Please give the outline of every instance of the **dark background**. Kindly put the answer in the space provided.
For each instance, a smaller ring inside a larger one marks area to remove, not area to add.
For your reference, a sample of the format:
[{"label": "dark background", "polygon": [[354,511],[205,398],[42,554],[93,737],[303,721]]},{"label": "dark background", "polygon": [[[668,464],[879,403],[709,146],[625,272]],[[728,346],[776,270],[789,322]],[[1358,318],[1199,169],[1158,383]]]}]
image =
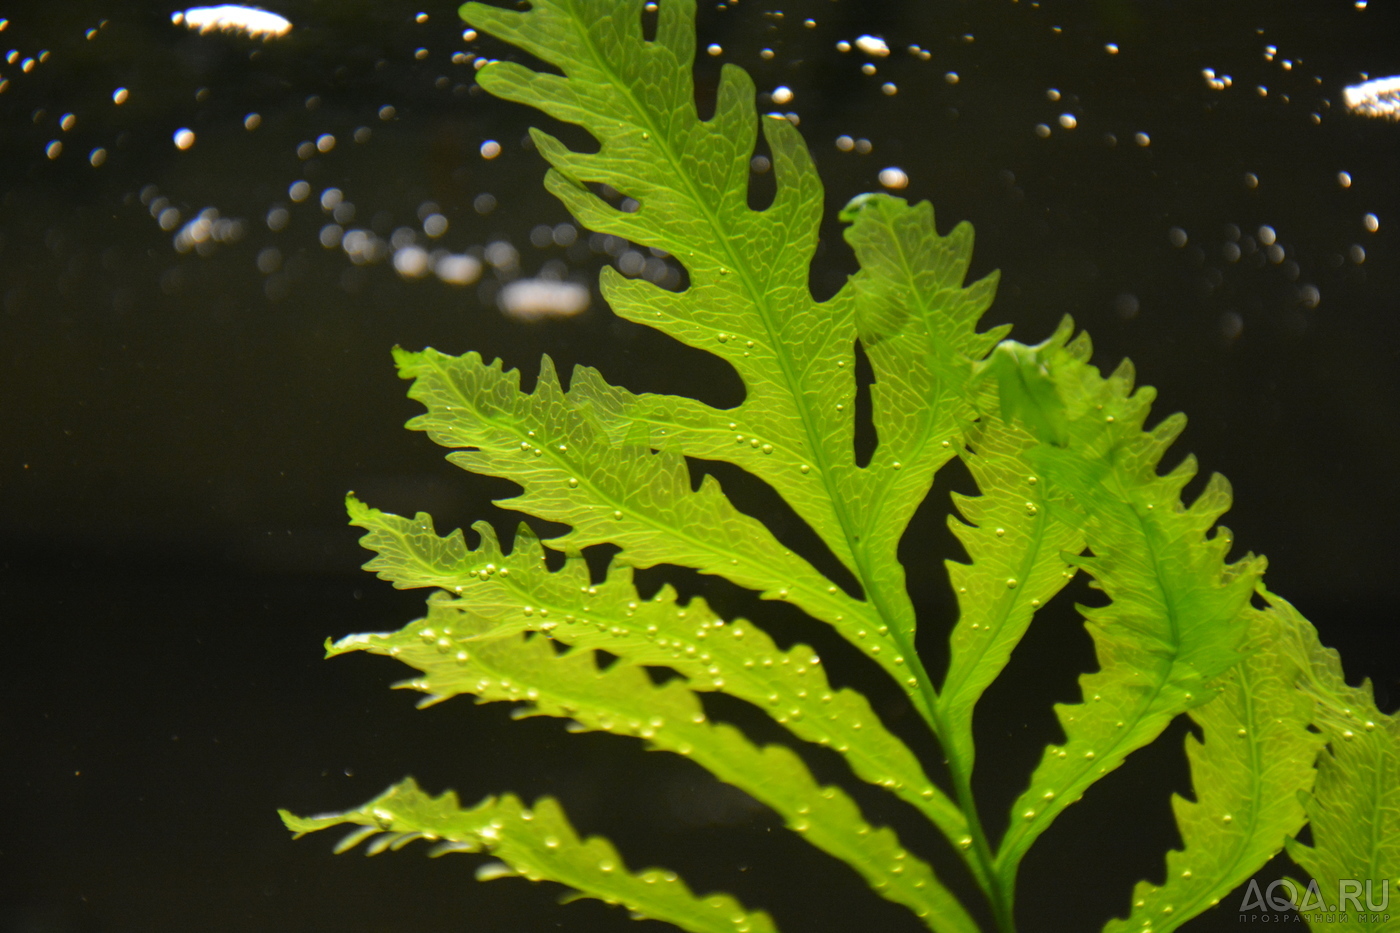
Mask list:
[{"label": "dark background", "polygon": [[[0,626],[7,652],[0,696],[0,787],[12,813],[0,835],[0,931],[655,930],[591,900],[557,908],[553,886],[472,881],[475,857],[331,856],[328,836],[291,843],[273,811],[314,812],[356,805],[407,773],[469,801],[499,790],[559,795],[580,830],[609,834],[635,869],[656,863],[680,870],[696,890],[729,889],[794,931],[919,930],[920,924],[689,764],[607,735],[569,736],[557,721],[510,722],[508,708],[456,701],[418,713],[412,694],[385,689],[405,672],[383,658],[320,659],[325,637],[402,626],[422,602],[368,576],[341,504],[346,489],[389,511],[431,510],[443,530],[487,516],[503,529],[515,521],[488,505],[509,487],[456,472],[424,437],[400,429],[415,412],[388,359],[392,345],[480,351],[533,374],[541,351],[639,390],[685,391],[722,401],[733,386],[709,359],[612,317],[600,300],[576,319],[521,324],[496,310],[497,271],[470,288],[400,277],[387,262],[361,266],[319,243],[321,190],[339,186],[363,225],[386,237],[432,201],[451,223],[440,244],[458,253],[510,241],[526,276],[550,263],[588,282],[608,256],[587,247],[532,246],[532,229],[569,219],[539,186],[543,162],[521,142],[534,115],[481,95],[454,53],[513,54],[488,41],[464,42],[453,5],[286,0],[276,6],[296,27],[279,41],[195,35],[171,23],[165,3],[26,2],[5,6],[0,128]],[[942,226],[970,219],[978,233],[974,275],[999,267],[1003,286],[985,324],[1012,322],[1021,341],[1038,342],[1066,312],[1094,334],[1101,366],[1128,354],[1161,394],[1157,412],[1187,411],[1192,423],[1178,447],[1232,478],[1237,502],[1228,519],[1241,546],[1270,555],[1270,587],[1294,601],[1392,711],[1400,695],[1394,590],[1400,514],[1400,306],[1395,243],[1397,125],[1343,113],[1342,86],[1397,71],[1400,14],[1384,3],[936,0],[882,3],[806,0],[776,10],[750,1],[700,10],[702,88],[725,60],[744,65],[764,92],[786,84],[828,189],[828,215],[893,165],[909,173],[908,198],[933,200]],[[1069,810],[1027,859],[1019,908],[1023,931],[1090,930],[1126,908],[1132,882],[1158,873],[1173,839],[1167,794],[1188,791],[1179,724]],[[1049,704],[1070,698],[1093,657],[1072,608],[1044,614],[979,712],[980,782],[990,815],[1004,810],[1055,727]],[[893,728],[914,734],[895,693],[825,633],[723,584],[680,576],[681,587],[819,647],[838,680],[868,690]],[[906,544],[929,655],[947,628],[945,493],[968,483],[944,476]],[[243,237],[205,254],[179,254],[148,208],[156,196],[190,217],[207,206],[245,222]],[[895,821],[911,846],[943,866],[949,859],[880,794],[854,787],[874,819]],[[853,268],[834,223],[825,233],[812,287],[828,295]],[[885,36],[893,53],[883,60],[835,50],[864,32]],[[1190,930],[1235,929],[1239,893]],[[296,148],[327,132],[337,147],[303,160]],[[763,515],[764,496],[735,484],[735,499]],[[841,134],[871,141],[871,153],[838,151]],[[307,179],[314,197],[292,205],[287,186]],[[281,204],[292,221],[274,233],[263,218]],[[830,760],[810,754],[824,780],[842,779]],[[181,126],[198,134],[187,152],[171,144]],[[1271,226],[1282,252],[1270,257],[1259,226]],[[283,262],[260,272],[257,257],[271,246]],[[1226,89],[1208,87],[1204,68],[1232,78]],[[488,162],[478,148],[491,138],[505,151]]]}]

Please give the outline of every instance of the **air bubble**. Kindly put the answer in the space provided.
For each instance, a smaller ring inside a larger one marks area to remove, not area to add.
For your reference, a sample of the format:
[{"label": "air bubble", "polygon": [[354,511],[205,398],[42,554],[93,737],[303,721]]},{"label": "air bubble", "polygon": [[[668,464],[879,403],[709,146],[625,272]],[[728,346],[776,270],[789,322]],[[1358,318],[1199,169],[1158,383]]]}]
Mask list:
[{"label": "air bubble", "polygon": [[870,35],[862,35],[856,39],[854,43],[855,47],[865,54],[880,58],[887,57],[890,53],[888,46],[882,38]]},{"label": "air bubble", "polygon": [[902,189],[908,186],[909,178],[903,170],[897,167],[889,167],[880,171],[878,178],[883,187],[894,190]]}]

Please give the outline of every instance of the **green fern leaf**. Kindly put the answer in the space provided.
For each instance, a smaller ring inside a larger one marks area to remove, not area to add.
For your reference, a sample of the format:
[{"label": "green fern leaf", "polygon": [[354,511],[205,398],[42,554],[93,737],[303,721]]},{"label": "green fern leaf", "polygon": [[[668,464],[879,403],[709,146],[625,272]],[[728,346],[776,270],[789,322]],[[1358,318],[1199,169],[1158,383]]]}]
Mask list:
[{"label": "green fern leaf", "polygon": [[[714,118],[699,121],[691,82],[693,1],[673,0],[660,8],[655,41],[645,42],[634,8],[609,17],[580,0],[544,0],[522,14],[470,2],[461,9],[464,19],[563,70],[562,78],[503,61],[482,68],[478,81],[490,92],[583,127],[599,141],[598,153],[577,153],[535,130],[537,146],[553,167],[545,183],[586,227],[669,252],[684,263],[692,286],[679,294],[605,269],[603,291],[615,312],[727,360],[743,380],[746,399],[734,409],[720,411],[688,398],[641,395],[624,408],[628,420],[651,425],[650,444],[693,457],[732,462],[770,484],[859,580],[865,601],[823,618],[893,675],[932,723],[931,687],[914,650],[914,615],[896,553],[898,539],[941,464],[954,454],[960,415],[965,416],[956,364],[960,354],[986,352],[997,337],[971,333],[993,290],[991,280],[962,291],[969,239],[965,230],[944,244],[932,228],[932,215],[887,198],[870,210],[854,207],[853,241],[863,248],[893,234],[921,268],[898,285],[848,288],[826,303],[813,301],[807,282],[821,213],[822,189],[797,129],[780,116],[761,121],[772,154],[778,190],[771,206],[755,212],[747,204],[747,182],[756,129],[753,83],[740,68],[724,66]],[[877,393],[883,445],[867,468],[854,463],[854,357],[857,310],[892,330],[868,336],[887,383]],[[901,317],[875,310],[881,296],[911,287],[918,301]],[[588,184],[606,184],[635,200],[636,211],[620,211],[593,194]],[[896,403],[912,393],[919,397],[918,415],[896,411]],[[904,360],[916,361],[903,385],[892,374]],[[898,330],[910,332],[878,355],[874,349]],[[926,358],[929,344],[941,345],[942,363]],[[942,252],[947,261],[929,265],[928,252]],[[948,313],[930,327],[933,311]]]},{"label": "green fern leaf", "polygon": [[560,388],[551,362],[545,357],[534,393],[520,392],[518,370],[503,371],[499,361],[487,365],[474,353],[458,358],[429,350],[419,353],[395,351],[402,377],[415,380],[409,395],[426,405],[427,412],[409,422],[409,427],[426,431],[439,444],[457,450],[448,459],[469,471],[510,479],[523,487],[522,495],[496,503],[571,526],[571,531],[549,543],[560,550],[610,542],[623,548],[622,560],[640,568],[668,562],[723,576],[768,598],[784,599],[836,627],[849,629],[868,614],[866,607],[837,588],[807,562],[780,544],[762,523],[734,508],[711,477],[693,491],[684,459],[674,453],[653,453],[644,429],[633,430],[628,441],[614,447],[587,405],[580,405]]},{"label": "green fern leaf", "polygon": [[1131,915],[1106,924],[1104,933],[1167,933],[1207,910],[1271,859],[1308,820],[1298,793],[1310,787],[1322,738],[1308,729],[1310,703],[1294,686],[1300,673],[1292,650],[1288,619],[1275,609],[1249,609],[1251,645],[1242,662],[1226,674],[1220,693],[1211,701],[1189,712],[1203,733],[1203,741],[1189,735],[1186,744],[1195,802],[1173,797],[1173,810],[1185,847],[1167,854],[1165,882],[1160,886],[1143,881],[1133,891]]},{"label": "green fern leaf", "polygon": [[349,636],[329,648],[330,655],[359,650],[388,655],[422,672],[423,676],[397,685],[427,693],[426,705],[463,693],[477,696],[479,702],[510,701],[524,704],[517,716],[546,715],[572,719],[577,728],[641,737],[650,747],[687,756],[719,778],[774,809],[810,843],[849,864],[882,896],[908,907],[940,933],[970,933],[977,928],[961,906],[934,877],[927,864],[901,846],[891,829],[869,827],[852,800],[838,787],[818,785],[801,759],[783,745],[758,748],[732,725],[710,723],[694,693],[678,678],[656,686],[642,667],[622,660],[600,670],[590,649],[557,654],[549,637],[494,633],[491,622],[447,599],[429,600],[429,615],[418,624],[393,634]]},{"label": "green fern leaf", "polygon": [[1283,618],[1292,639],[1294,656],[1302,670],[1302,691],[1314,705],[1312,721],[1328,744],[1318,759],[1316,784],[1302,797],[1312,833],[1312,846],[1289,839],[1287,853],[1312,877],[1312,885],[1293,880],[1299,912],[1315,930],[1344,923],[1369,931],[1400,931],[1400,913],[1389,905],[1400,888],[1400,717],[1384,714],[1377,708],[1369,682],[1353,688],[1346,683],[1337,651],[1321,647],[1316,630],[1288,602],[1270,594],[1271,607]]},{"label": "green fern leaf", "polygon": [[435,798],[425,793],[409,778],[357,809],[303,819],[279,810],[285,825],[299,836],[339,825],[360,826],[342,840],[335,851],[344,852],[369,839],[367,855],[398,849],[420,838],[435,843],[434,855],[456,852],[490,852],[503,861],[478,871],[481,880],[518,876],[534,881],[551,880],[570,886],[580,895],[626,906],[637,919],[660,919],[692,933],[777,933],[767,913],[746,911],[727,894],[696,898],[674,872],[655,869],[629,874],[612,844],[598,837],[580,840],[556,800],[541,797],[529,810],[514,795],[488,798],[469,810],[462,809],[452,791]]},{"label": "green fern leaf", "polygon": [[1084,536],[1078,522],[1064,520],[1065,509],[1052,507],[1046,496],[1056,492],[1027,469],[1027,455],[1035,441],[1026,432],[988,415],[969,435],[962,457],[983,494],[975,497],[953,494],[964,523],[949,515],[949,526],[971,558],[971,563],[946,562],[959,605],[959,618],[951,636],[951,659],[939,697],[945,725],[942,736],[948,755],[970,773],[974,759],[972,722],[975,703],[1004,667],[1039,607],[1045,604],[1074,576],[1075,566],[1066,562],[1066,555],[1078,554],[1084,548]]},{"label": "green fern leaf", "polygon": [[1147,433],[1142,430],[1154,393],[1148,386],[1134,392],[1128,363],[1106,379],[1086,362],[1091,350],[1086,338],[1070,342],[1068,321],[1046,343],[1005,354],[1023,375],[998,380],[1000,392],[1022,392],[1022,398],[1001,401],[1003,411],[1043,413],[1021,422],[1042,441],[1026,454],[1048,486],[1066,494],[1073,507],[1059,510],[1066,522],[1078,518],[1092,555],[1073,559],[1111,599],[1105,607],[1080,607],[1095,643],[1100,669],[1080,678],[1084,702],[1056,706],[1066,742],[1047,748],[1026,789],[1012,807],[1010,824],[997,855],[998,873],[1009,889],[1022,855],[1064,809],[1135,750],[1154,740],[1176,715],[1210,701],[1219,689],[1215,680],[1238,662],[1249,619],[1248,602],[1265,563],[1251,555],[1229,565],[1224,560],[1232,541],[1226,528],[1206,535],[1230,503],[1228,483],[1215,475],[1190,508],[1182,505],[1179,492],[1195,473],[1194,460],[1189,458],[1165,476],[1155,472],[1163,454],[1184,426],[1184,417],[1170,416]]},{"label": "green fern leaf", "polygon": [[[543,550],[527,525],[520,525],[512,552],[503,552],[489,523],[477,523],[480,546],[469,549],[460,530],[439,538],[425,513],[411,520],[372,509],[350,496],[347,503],[352,523],[368,530],[360,543],[379,555],[364,566],[403,588],[438,586],[454,596],[454,604],[482,619],[489,637],[539,630],[561,643],[580,648],[604,649],[637,665],[669,667],[686,677],[691,690],[719,690],[754,704],[800,738],[841,752],[859,778],[890,790],[925,814],[950,839],[960,839],[968,832],[965,816],[927,776],[907,746],[887,730],[862,693],[830,687],[815,652],[803,644],[781,651],[764,631],[739,618],[726,623],[699,598],[681,606],[669,585],[645,601],[636,593],[630,566],[613,564],[603,582],[592,583],[585,562],[575,553],[557,573],[546,569]],[[470,647],[460,634],[448,646]]]},{"label": "green fern leaf", "polygon": [[[467,471],[511,480],[521,492],[497,503],[569,529],[543,543],[523,523],[508,551],[488,524],[439,536],[426,514],[407,519],[347,501],[374,557],[366,566],[400,587],[432,587],[427,616],[394,633],[348,636],[328,649],[389,654],[421,672],[402,686],[426,693],[425,705],[459,695],[518,704],[517,715],[567,718],[575,731],[609,731],[685,757],[773,809],[789,827],[941,933],[974,933],[971,915],[889,828],[872,826],[844,790],[822,785],[786,745],[759,746],[733,726],[708,719],[699,695],[719,690],[760,708],[795,737],[836,750],[858,777],[895,795],[944,833],[985,894],[998,929],[1014,931],[1014,887],[1021,859],[1063,810],[1183,713],[1194,717],[1205,738],[1186,743],[1197,799],[1172,801],[1185,846],[1168,854],[1166,882],[1137,886],[1132,914],[1109,930],[1171,930],[1199,914],[1276,852],[1308,815],[1314,822],[1314,847],[1290,846],[1302,865],[1329,884],[1360,870],[1395,876],[1396,730],[1365,692],[1348,689],[1309,625],[1280,600],[1252,608],[1265,561],[1251,555],[1227,563],[1231,533],[1214,525],[1230,504],[1229,484],[1214,476],[1189,508],[1180,499],[1195,462],[1156,472],[1185,420],[1175,415],[1144,431],[1153,390],[1134,388],[1130,364],[1103,378],[1068,320],[1038,347],[1003,341],[1007,328],[978,332],[996,277],[965,285],[973,238],[966,223],[940,235],[931,207],[877,194],[854,199],[840,215],[861,268],[831,300],[815,302],[807,285],[822,213],[822,189],[800,135],[785,117],[757,118],[749,76],[726,64],[712,119],[700,120],[693,95],[694,0],[662,0],[653,41],[644,39],[642,0],[533,0],[523,12],[468,2],[462,17],[560,72],[490,61],[477,74],[483,88],[585,129],[598,151],[578,152],[536,129],[534,143],[551,165],[545,184],[586,227],[671,254],[686,268],[690,286],[675,292],[604,269],[602,291],[616,313],[726,361],[743,381],[744,401],[725,411],[682,396],[635,394],[580,366],[563,384],[548,357],[531,392],[499,361],[396,350],[397,366],[426,412],[412,420]],[[528,812],[511,796],[466,811],[407,782],[362,809],[288,824],[302,832],[344,822],[362,826],[344,845],[377,835],[372,852],[430,834],[451,850],[496,852],[508,873],[550,879],[688,929],[774,929],[724,896],[699,900],[662,872],[627,873],[607,841],[579,841],[552,800]],[[974,710],[1042,607],[1082,570],[1108,601],[1082,608],[1100,668],[1080,678],[1083,702],[1056,707],[1066,740],[1045,751],[994,850],[973,795]],[[941,744],[952,787],[943,791],[858,692],[832,688],[820,658],[804,644],[784,649],[746,619],[720,619],[701,598],[682,603],[670,586],[641,599],[632,570],[661,565],[686,567],[793,606],[831,627],[892,677]],[[956,456],[969,468],[979,495],[955,495],[950,525],[969,561],[946,563],[958,604],[948,669],[937,689],[914,648],[915,616],[897,546],[940,469]],[[729,462],[766,484],[792,508],[856,582],[848,591],[731,503],[711,475],[693,486],[689,459]],[[875,377],[869,391],[877,445],[864,465],[855,452],[856,361],[863,350]],[[748,207],[749,166],[760,125],[776,167],[776,197],[763,211]],[[606,543],[619,552],[596,581],[581,552]],[[544,547],[564,552],[562,568],[548,569]],[[658,685],[650,668],[679,674]]]}]

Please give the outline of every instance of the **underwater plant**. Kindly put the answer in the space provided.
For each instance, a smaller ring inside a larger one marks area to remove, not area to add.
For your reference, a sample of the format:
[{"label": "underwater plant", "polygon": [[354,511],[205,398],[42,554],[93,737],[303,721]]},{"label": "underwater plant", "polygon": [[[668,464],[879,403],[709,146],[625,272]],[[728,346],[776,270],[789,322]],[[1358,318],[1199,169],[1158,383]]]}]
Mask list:
[{"label": "underwater plant", "polygon": [[[856,198],[840,214],[860,269],[833,298],[815,301],[808,286],[824,192],[797,128],[783,116],[758,117],[753,83],[739,67],[724,65],[712,118],[698,118],[693,79],[694,0],[660,0],[653,39],[644,38],[642,0],[535,0],[522,12],[468,2],[463,19],[558,69],[559,75],[496,60],[477,73],[483,89],[587,130],[599,151],[579,152],[535,128],[533,142],[552,166],[544,182],[586,228],[667,252],[684,266],[689,284],[677,291],[604,269],[600,287],[615,313],[724,360],[743,379],[744,401],[723,411],[686,396],[633,393],[580,366],[564,385],[547,357],[531,393],[498,359],[396,350],[396,364],[426,412],[412,420],[466,470],[518,483],[521,493],[498,504],[571,529],[543,542],[523,523],[509,544],[482,521],[473,548],[460,530],[439,536],[429,516],[399,517],[347,500],[376,572],[399,588],[433,587],[425,616],[393,633],[351,635],[329,646],[330,655],[360,650],[394,657],[420,672],[408,683],[431,703],[463,694],[645,741],[649,748],[683,755],[776,812],[793,832],[857,872],[878,895],[906,907],[937,933],[981,930],[974,913],[890,827],[873,827],[845,789],[820,783],[797,753],[708,717],[699,695],[719,691],[762,710],[795,738],[835,750],[855,776],[897,797],[943,835],[981,891],[994,930],[1015,929],[1017,875],[1026,853],[1066,808],[1184,713],[1200,733],[1185,742],[1195,799],[1171,801],[1183,847],[1167,853],[1164,883],[1140,882],[1109,931],[1171,931],[1211,908],[1284,847],[1311,877],[1288,885],[1307,920],[1389,930],[1398,924],[1346,886],[1400,884],[1400,721],[1377,710],[1369,685],[1352,688],[1308,621],[1262,584],[1265,560],[1250,553],[1229,562],[1232,534],[1215,523],[1230,505],[1229,485],[1217,474],[1188,506],[1180,494],[1197,469],[1191,456],[1163,475],[1157,467],[1186,422],[1175,414],[1144,430],[1153,396],[1126,361],[1106,377],[1090,364],[1091,342],[1067,320],[1038,346],[1005,340],[1009,327],[976,330],[994,295],[995,276],[965,285],[973,239],[967,223],[939,235],[931,207],[876,193]],[[365,842],[373,853],[428,838],[442,851],[490,852],[500,862],[484,876],[545,879],[689,931],[775,931],[774,919],[723,894],[699,896],[667,869],[631,871],[606,839],[578,837],[557,801],[501,795],[464,809],[450,791],[434,798],[408,779],[353,811],[283,821],[296,833],[353,825],[337,852]],[[1099,666],[1079,679],[1082,701],[1056,706],[1064,740],[1045,748],[1009,813],[991,822],[974,794],[974,710],[1041,609],[1082,572],[1106,601],[1080,608]],[[683,603],[669,585],[643,599],[632,571],[661,565],[686,567],[794,606],[833,629],[895,681],[943,752],[946,788],[856,691],[830,685],[820,658],[803,644],[782,650],[759,624],[718,615],[699,597]],[[949,524],[968,559],[945,561],[957,605],[946,671],[929,672],[915,647],[915,613],[897,547],[939,470],[956,459],[966,466],[980,494],[955,496]],[[854,583],[831,578],[730,502],[712,475],[693,486],[687,458],[730,463],[767,484],[814,532]],[[760,125],[777,173],[775,198],[761,211],[748,206],[749,167]],[[856,453],[857,346],[870,361],[869,414],[878,441],[865,463]],[[604,577],[593,578],[581,551],[603,543],[617,549]],[[632,200],[623,210],[595,192],[604,184]],[[561,570],[545,564],[545,546],[566,555]]]}]

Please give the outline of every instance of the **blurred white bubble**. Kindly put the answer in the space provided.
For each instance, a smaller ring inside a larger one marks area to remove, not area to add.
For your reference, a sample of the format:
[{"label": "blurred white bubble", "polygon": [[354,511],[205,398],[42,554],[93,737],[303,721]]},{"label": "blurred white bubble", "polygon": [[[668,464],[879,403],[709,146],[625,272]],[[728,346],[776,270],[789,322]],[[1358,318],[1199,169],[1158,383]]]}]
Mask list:
[{"label": "blurred white bubble", "polygon": [[494,241],[485,246],[484,255],[487,262],[495,268],[504,272],[510,272],[517,268],[519,260],[519,253],[511,243],[504,241]]},{"label": "blurred white bubble", "polygon": [[446,217],[439,213],[432,213],[423,219],[423,229],[425,234],[430,237],[435,238],[442,236],[447,230],[449,225]]},{"label": "blurred white bubble", "polygon": [[1221,316],[1219,325],[1221,336],[1228,341],[1232,341],[1238,338],[1243,331],[1244,323],[1242,316],[1234,311],[1228,311]]},{"label": "blurred white bubble", "polygon": [[437,258],[433,265],[434,272],[443,282],[456,285],[470,285],[478,280],[482,271],[482,262],[470,254],[456,254],[448,253]]},{"label": "blurred white bubble", "polygon": [[490,160],[495,158],[501,153],[502,149],[501,145],[496,140],[485,140],[480,147],[480,154],[483,159]]},{"label": "blurred white bubble", "polygon": [[294,202],[302,202],[310,195],[311,187],[309,183],[303,180],[299,180],[290,185],[288,191],[289,198]]},{"label": "blurred white bubble", "polygon": [[172,14],[172,22],[202,33],[217,31],[242,33],[248,37],[266,40],[286,35],[292,28],[291,22],[280,15],[254,7],[232,4],[224,4],[216,6],[192,8]]},{"label": "blurred white bubble", "polygon": [[196,136],[194,132],[187,128],[180,128],[174,134],[173,139],[175,146],[181,150],[187,150],[193,146],[196,140]]},{"label": "blurred white bubble", "polygon": [[[241,220],[222,217],[217,209],[210,207],[202,210],[179,230],[174,237],[174,248],[182,254],[193,250],[202,256],[209,256],[217,245],[236,242],[242,238],[245,226]],[[167,208],[160,213],[161,226],[166,229],[166,215],[175,208]],[[178,211],[173,222],[178,223]]]},{"label": "blurred white bubble", "polygon": [[791,102],[795,96],[793,91],[788,86],[779,86],[770,93],[771,100],[774,104],[785,105]]},{"label": "blurred white bubble", "polygon": [[410,245],[395,250],[393,257],[393,266],[400,275],[406,278],[421,278],[430,271],[431,257],[427,250],[415,245]]},{"label": "blurred white bubble", "polygon": [[909,179],[906,173],[901,169],[897,167],[888,167],[880,171],[878,178],[881,184],[888,189],[902,189],[908,186]]},{"label": "blurred white bubble", "polygon": [[341,240],[341,247],[354,264],[359,265],[377,262],[386,256],[388,251],[383,241],[371,231],[357,228],[346,231]]},{"label": "blurred white bubble", "polygon": [[1362,84],[1346,87],[1343,91],[1343,99],[1348,110],[1359,115],[1400,121],[1400,75],[1366,81]]},{"label": "blurred white bubble", "polygon": [[587,309],[591,300],[588,287],[578,283],[539,278],[519,280],[509,283],[500,290],[497,297],[499,307],[508,316],[521,320],[537,320],[547,318],[573,316]]},{"label": "blurred white bubble", "polygon": [[854,42],[855,47],[867,55],[883,58],[891,54],[888,46],[882,38],[870,35],[861,35]]}]

